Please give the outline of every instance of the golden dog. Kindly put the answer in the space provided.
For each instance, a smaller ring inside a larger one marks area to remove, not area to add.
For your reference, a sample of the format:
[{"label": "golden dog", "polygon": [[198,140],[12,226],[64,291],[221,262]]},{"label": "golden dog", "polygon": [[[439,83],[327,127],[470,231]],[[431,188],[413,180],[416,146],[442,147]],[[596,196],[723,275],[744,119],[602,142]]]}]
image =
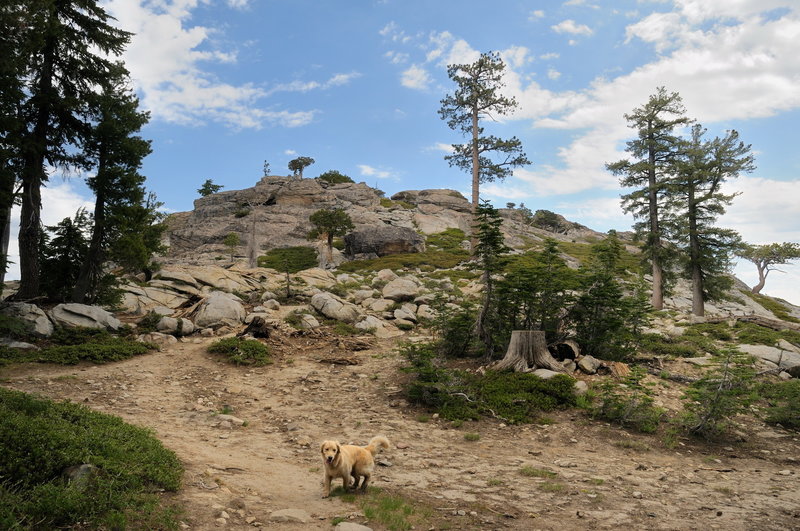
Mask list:
[{"label": "golden dog", "polygon": [[374,466],[374,457],[380,450],[389,448],[389,442],[384,436],[374,436],[366,447],[350,445],[341,445],[338,441],[326,440],[321,445],[321,452],[323,457],[325,473],[324,480],[323,498],[328,497],[330,493],[331,479],[342,478],[344,491],[348,491],[350,486],[350,478],[354,477],[354,487],[358,489],[360,478],[364,477],[360,488],[365,491],[369,482]]}]

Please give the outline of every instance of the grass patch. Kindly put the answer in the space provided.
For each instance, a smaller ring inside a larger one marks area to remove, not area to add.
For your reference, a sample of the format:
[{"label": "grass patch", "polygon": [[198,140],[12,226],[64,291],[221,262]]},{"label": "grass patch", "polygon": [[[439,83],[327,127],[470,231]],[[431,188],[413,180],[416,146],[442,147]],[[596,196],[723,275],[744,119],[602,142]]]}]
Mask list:
[{"label": "grass patch", "polygon": [[366,518],[371,522],[376,522],[390,531],[406,531],[416,528],[428,528],[424,524],[434,515],[433,510],[428,506],[402,496],[385,492],[379,488],[369,487],[364,495],[358,495],[351,493],[345,493],[341,487],[338,487],[331,492],[331,496],[338,496],[342,500],[349,503],[357,503]]},{"label": "grass patch", "polygon": [[480,440],[480,434],[476,433],[464,433],[464,438],[466,441],[473,442]]},{"label": "grass patch", "polygon": [[566,487],[561,483],[545,481],[545,482],[539,485],[540,490],[544,492],[555,493],[559,493],[564,491]]},{"label": "grass patch", "polygon": [[269,250],[265,255],[258,257],[258,267],[270,268],[282,272],[296,273],[303,270],[313,268],[318,266],[317,254],[315,250],[309,247],[296,246],[294,247],[287,247]]},{"label": "grass patch", "polygon": [[737,322],[734,328],[738,342],[742,344],[760,344],[772,346],[776,345],[781,338],[795,345],[800,345],[800,332],[792,330],[787,330],[777,331],[769,328],[763,327],[753,323]]},{"label": "grass patch", "polygon": [[526,477],[536,477],[540,478],[551,479],[557,477],[557,473],[551,471],[546,469],[537,468],[530,466],[525,466],[520,469],[520,474]]},{"label": "grass patch", "polygon": [[455,228],[449,228],[442,232],[429,235],[426,239],[426,247],[433,248],[445,251],[456,252],[464,250],[462,246],[463,242],[468,239],[463,230]]},{"label": "grass patch", "polygon": [[269,350],[267,346],[256,340],[236,337],[231,337],[222,339],[216,341],[210,345],[207,350],[211,353],[224,355],[227,360],[236,365],[261,366],[272,363]]},{"label": "grass patch", "polygon": [[350,324],[338,321],[333,325],[332,331],[337,335],[344,336],[352,336],[363,335],[366,331],[361,330]]},{"label": "grass patch", "polygon": [[742,290],[741,292],[759,304],[766,309],[773,313],[776,318],[786,321],[796,323],[800,323],[800,319],[795,317],[790,314],[788,308],[771,297]]},{"label": "grass patch", "polygon": [[394,208],[400,208],[408,210],[412,210],[416,208],[414,204],[409,202],[400,200],[396,201],[386,198],[380,198],[380,204],[382,207],[391,209]]},{"label": "grass patch", "polygon": [[646,452],[652,449],[650,446],[645,443],[639,441],[631,440],[622,440],[614,443],[614,446],[625,449],[628,449],[641,452]]},{"label": "grass patch", "polygon": [[497,479],[489,479],[487,482],[487,486],[493,487],[496,486],[501,486],[505,484],[505,482],[501,480]]},{"label": "grass patch", "polygon": [[346,272],[379,271],[383,269],[399,270],[403,269],[426,268],[433,270],[440,269],[450,269],[471,258],[467,250],[452,251],[428,250],[420,253],[413,253],[395,254],[367,260],[355,260],[343,263],[338,267],[339,271]]},{"label": "grass patch", "polygon": [[[582,264],[587,264],[592,255],[592,248],[593,244],[588,243],[568,242],[558,241],[558,247],[560,251],[576,259]],[[633,273],[641,270],[641,257],[637,254],[633,254],[623,247],[617,269],[620,273],[629,272]]]},{"label": "grass patch", "polygon": [[612,381],[605,381],[597,385],[597,396],[599,403],[590,410],[591,417],[606,420],[643,433],[651,433],[656,431],[660,423],[666,416],[666,410],[653,405],[651,386],[643,382],[646,372],[641,366],[633,366],[630,373],[625,379],[623,384]]},{"label": "grass patch", "polygon": [[[92,411],[81,405],[39,399],[23,393],[0,388],[0,529],[54,529],[59,528],[126,529],[178,529],[177,509],[162,504],[155,492],[162,490],[175,491],[180,487],[182,466],[174,453],[164,448],[151,431],[126,424],[119,418]],[[68,467],[90,463],[96,469],[80,480],[70,483],[61,476]]]}]

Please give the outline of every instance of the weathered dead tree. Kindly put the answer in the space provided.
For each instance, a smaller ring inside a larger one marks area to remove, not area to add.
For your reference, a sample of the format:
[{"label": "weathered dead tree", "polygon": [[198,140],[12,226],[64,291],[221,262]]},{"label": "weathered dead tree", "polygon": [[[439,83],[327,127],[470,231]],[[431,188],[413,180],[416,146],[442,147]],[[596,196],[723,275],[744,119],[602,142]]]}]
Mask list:
[{"label": "weathered dead tree", "polygon": [[558,372],[567,372],[564,366],[551,355],[547,347],[544,331],[524,330],[514,330],[512,335],[504,358],[490,367],[494,370],[503,370],[510,369],[516,372],[521,372],[539,368],[543,368]]}]

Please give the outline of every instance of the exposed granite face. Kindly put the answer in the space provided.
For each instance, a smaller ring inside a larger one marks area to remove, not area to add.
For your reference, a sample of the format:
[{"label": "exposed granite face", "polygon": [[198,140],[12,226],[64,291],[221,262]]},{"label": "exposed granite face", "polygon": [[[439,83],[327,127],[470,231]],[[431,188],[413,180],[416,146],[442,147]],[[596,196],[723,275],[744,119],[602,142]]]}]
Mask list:
[{"label": "exposed granite face", "polygon": [[[169,247],[167,261],[179,260],[200,263],[218,261],[231,254],[222,242],[229,233],[238,233],[241,244],[234,254],[245,258],[254,250],[258,256],[271,249],[289,246],[314,246],[305,237],[312,228],[308,217],[321,208],[342,208],[349,214],[357,231],[385,226],[407,228],[427,234],[443,231],[448,228],[457,228],[469,232],[471,205],[461,194],[452,190],[426,190],[401,192],[390,206],[381,206],[382,192],[362,183],[348,183],[332,184],[316,179],[299,179],[269,176],[261,179],[253,188],[225,191],[196,199],[192,211],[173,214],[167,219],[168,228],[165,239]],[[251,242],[251,234],[255,234],[255,246]]]}]

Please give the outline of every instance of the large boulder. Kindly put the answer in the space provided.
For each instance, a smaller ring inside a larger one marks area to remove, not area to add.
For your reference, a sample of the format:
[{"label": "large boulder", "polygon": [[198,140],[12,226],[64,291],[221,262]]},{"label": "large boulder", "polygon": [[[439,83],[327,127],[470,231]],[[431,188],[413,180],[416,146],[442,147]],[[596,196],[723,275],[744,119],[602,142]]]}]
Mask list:
[{"label": "large boulder", "polygon": [[424,238],[413,230],[409,228],[385,225],[376,226],[353,232],[345,236],[345,254],[352,257],[365,256],[384,256],[394,254],[423,252],[425,248]]},{"label": "large boulder", "polygon": [[66,303],[55,306],[49,313],[50,317],[55,324],[59,326],[70,327],[79,327],[118,330],[122,323],[110,313],[100,307],[74,303]]},{"label": "large boulder", "polygon": [[326,292],[320,292],[312,296],[310,303],[312,307],[325,316],[329,318],[348,323],[354,323],[361,317],[361,313],[358,307],[341,299],[333,294]]},{"label": "large boulder", "polygon": [[157,330],[162,333],[178,336],[183,336],[192,334],[195,330],[195,326],[190,320],[183,318],[176,318],[165,316],[160,319],[156,326]]},{"label": "large boulder", "polygon": [[402,277],[391,281],[382,289],[382,295],[385,299],[389,299],[397,302],[404,301],[411,301],[415,299],[419,293],[420,287],[418,283],[411,279],[406,277]]},{"label": "large boulder", "polygon": [[246,315],[245,309],[240,299],[234,295],[228,293],[216,291],[212,291],[208,295],[199,305],[195,311],[193,320],[196,326],[200,328],[218,328],[224,326],[237,326],[244,322]]},{"label": "large boulder", "polygon": [[38,337],[48,337],[53,333],[54,329],[53,324],[47,316],[46,313],[35,305],[22,302],[5,302],[0,307],[0,313],[20,319],[24,322],[29,332]]}]

